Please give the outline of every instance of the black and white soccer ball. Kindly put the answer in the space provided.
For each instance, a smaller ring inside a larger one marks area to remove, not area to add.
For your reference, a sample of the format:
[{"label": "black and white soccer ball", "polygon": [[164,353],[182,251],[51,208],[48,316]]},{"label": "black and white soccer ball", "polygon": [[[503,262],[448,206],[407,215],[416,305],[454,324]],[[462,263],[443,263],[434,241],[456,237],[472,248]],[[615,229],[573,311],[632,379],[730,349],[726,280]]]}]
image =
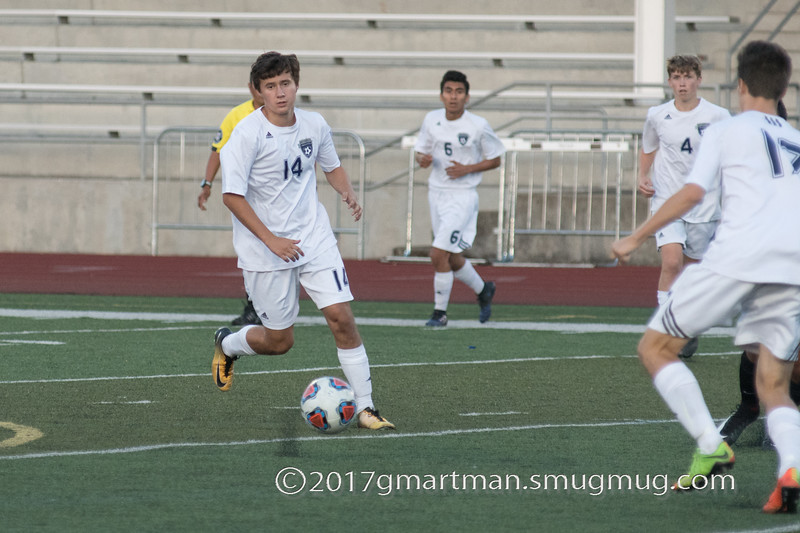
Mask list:
[{"label": "black and white soccer ball", "polygon": [[347,428],[356,417],[356,405],[353,391],[347,382],[339,378],[327,376],[314,379],[306,388],[302,395],[300,405],[304,420],[312,427],[324,433],[337,433]]}]

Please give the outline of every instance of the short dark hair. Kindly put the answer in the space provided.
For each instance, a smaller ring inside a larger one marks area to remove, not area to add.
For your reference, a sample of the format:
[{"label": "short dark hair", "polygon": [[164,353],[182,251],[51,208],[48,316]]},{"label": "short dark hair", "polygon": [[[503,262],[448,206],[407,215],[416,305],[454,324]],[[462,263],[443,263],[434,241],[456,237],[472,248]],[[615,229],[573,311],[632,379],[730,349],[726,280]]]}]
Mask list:
[{"label": "short dark hair", "polygon": [[694,55],[677,55],[667,59],[666,66],[668,76],[671,76],[675,72],[688,74],[690,72],[694,72],[699,79],[701,77],[702,69],[702,64],[700,58]]},{"label": "short dark hair", "polygon": [[465,87],[466,94],[469,94],[469,83],[466,76],[462,72],[451,70],[445,73],[440,83],[440,93],[443,93],[445,83],[449,81],[454,82],[463,83]]},{"label": "short dark hair", "polygon": [[295,54],[284,55],[278,52],[272,51],[261,54],[251,66],[250,81],[257,90],[259,90],[261,80],[275,77],[288,72],[296,84],[299,85],[299,77],[300,69],[299,62]]},{"label": "short dark hair", "polygon": [[738,53],[738,78],[742,80],[747,87],[751,96],[775,100],[780,100],[786,92],[791,75],[792,64],[790,57],[783,47],[775,43],[764,41],[751,41]]}]

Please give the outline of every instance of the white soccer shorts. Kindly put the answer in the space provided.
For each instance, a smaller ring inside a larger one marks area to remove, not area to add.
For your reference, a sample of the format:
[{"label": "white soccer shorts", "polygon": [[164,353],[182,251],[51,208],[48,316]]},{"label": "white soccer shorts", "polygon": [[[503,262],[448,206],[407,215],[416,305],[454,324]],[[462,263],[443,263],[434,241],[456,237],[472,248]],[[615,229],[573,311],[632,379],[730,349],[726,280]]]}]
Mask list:
[{"label": "white soccer shorts", "polygon": [[673,285],[668,298],[659,308],[648,323],[648,328],[679,338],[692,338],[732,317],[741,305],[741,311],[736,326],[735,345],[743,349],[752,349],[761,343],[778,358],[788,361],[797,360],[797,349],[800,342],[800,286],[780,284],[762,284],[740,281],[715,273],[700,263],[687,266]]},{"label": "white soccer shorts", "polygon": [[717,221],[701,223],[689,223],[679,218],[655,233],[655,236],[658,249],[667,244],[678,243],[682,245],[684,255],[693,259],[698,260],[702,258],[714,236],[718,223]]},{"label": "white soccer shorts", "polygon": [[471,247],[477,233],[477,221],[479,206],[478,194],[476,188],[450,190],[430,189],[428,194],[432,225],[434,237],[432,245],[433,247],[453,253],[461,253]]},{"label": "white soccer shorts", "polygon": [[294,268],[262,272],[242,271],[246,290],[263,325],[269,329],[282,330],[291,327],[295,322],[299,313],[299,301],[301,284],[319,310],[337,303],[349,302],[353,300],[343,262],[338,247],[334,245],[310,261]]}]

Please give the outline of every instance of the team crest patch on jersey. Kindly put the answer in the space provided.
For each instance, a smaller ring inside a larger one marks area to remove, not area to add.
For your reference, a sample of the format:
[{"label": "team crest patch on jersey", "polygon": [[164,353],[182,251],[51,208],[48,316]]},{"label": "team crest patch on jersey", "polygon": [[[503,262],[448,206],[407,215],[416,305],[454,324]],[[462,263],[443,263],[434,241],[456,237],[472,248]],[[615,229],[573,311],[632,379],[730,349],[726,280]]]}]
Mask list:
[{"label": "team crest patch on jersey", "polygon": [[710,123],[700,123],[696,125],[696,128],[700,136],[702,136],[705,130],[709,125],[710,127]]},{"label": "team crest patch on jersey", "polygon": [[469,135],[465,133],[459,133],[458,136],[459,143],[463,146],[466,145],[467,142],[469,138]]},{"label": "team crest patch on jersey", "polygon": [[219,129],[216,134],[213,141],[215,143],[217,143],[221,141],[223,137],[223,133],[221,129]]},{"label": "team crest patch on jersey", "polygon": [[313,145],[311,139],[304,139],[299,142],[299,147],[303,154],[308,158],[310,158],[313,152]]}]

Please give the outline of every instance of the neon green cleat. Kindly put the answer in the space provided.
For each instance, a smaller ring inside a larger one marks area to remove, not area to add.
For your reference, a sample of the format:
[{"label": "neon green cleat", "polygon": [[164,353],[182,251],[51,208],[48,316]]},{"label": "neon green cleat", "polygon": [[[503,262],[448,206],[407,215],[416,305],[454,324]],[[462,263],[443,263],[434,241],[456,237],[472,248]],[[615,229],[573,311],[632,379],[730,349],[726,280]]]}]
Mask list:
[{"label": "neon green cleat", "polygon": [[702,454],[698,448],[694,453],[689,472],[679,477],[678,481],[672,485],[672,490],[691,490],[696,488],[695,479],[699,476],[704,478],[727,471],[733,467],[735,460],[734,452],[724,440],[712,454]]}]

